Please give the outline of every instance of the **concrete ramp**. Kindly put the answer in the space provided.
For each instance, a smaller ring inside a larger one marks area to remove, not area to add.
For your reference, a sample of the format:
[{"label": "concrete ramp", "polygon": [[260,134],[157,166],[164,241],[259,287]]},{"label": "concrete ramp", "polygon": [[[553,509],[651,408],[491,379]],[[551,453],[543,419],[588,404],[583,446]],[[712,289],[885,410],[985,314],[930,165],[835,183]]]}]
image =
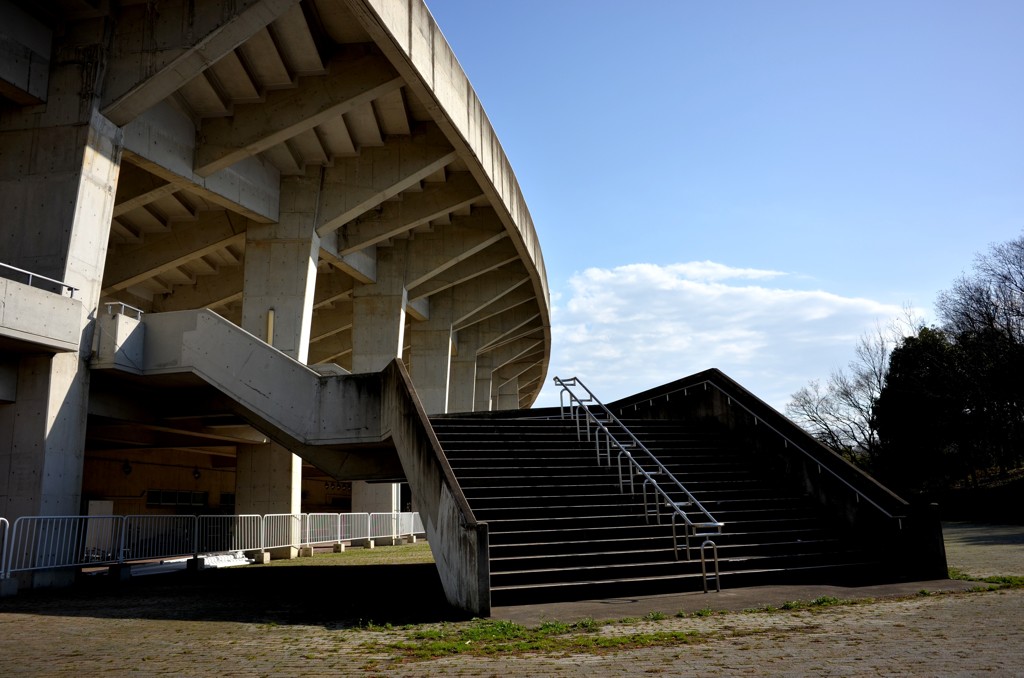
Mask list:
[{"label": "concrete ramp", "polygon": [[380,373],[352,375],[323,375],[277,350],[209,309],[155,314],[134,318],[119,313],[99,318],[91,368],[126,372],[155,382],[182,374],[203,381],[227,397],[233,410],[266,435],[332,476],[345,480],[406,478],[415,496],[449,601],[456,606],[478,615],[487,615],[490,609],[487,526],[476,521],[438,443],[402,363],[396,360]]},{"label": "concrete ramp", "polygon": [[114,369],[148,377],[155,382],[170,375],[192,374],[229,398],[232,409],[266,435],[332,476],[350,480],[383,480],[404,476],[394,451],[386,448],[380,420],[379,375],[322,376],[208,309],[144,315],[140,319],[121,314],[100,316],[92,369]]}]

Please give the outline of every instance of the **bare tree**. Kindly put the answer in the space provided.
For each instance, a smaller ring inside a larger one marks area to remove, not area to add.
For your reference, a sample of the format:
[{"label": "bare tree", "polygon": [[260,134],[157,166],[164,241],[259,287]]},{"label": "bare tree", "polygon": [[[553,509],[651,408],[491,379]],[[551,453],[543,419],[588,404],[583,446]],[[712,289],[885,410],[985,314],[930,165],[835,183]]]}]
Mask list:
[{"label": "bare tree", "polygon": [[976,256],[973,273],[963,275],[955,281],[951,289],[940,293],[936,306],[946,330],[956,335],[968,333],[976,334],[993,330],[998,331],[1017,344],[1024,343],[1024,235],[1008,242],[992,245],[987,252]]},{"label": "bare tree", "polygon": [[891,351],[903,337],[916,334],[922,325],[908,307],[901,317],[891,322],[886,328],[876,324],[874,331],[861,336],[855,348],[855,358],[845,368],[834,370],[825,383],[814,380],[794,393],[786,407],[786,414],[820,441],[854,462],[869,464],[879,450],[879,439],[872,422],[872,410],[884,385]]}]

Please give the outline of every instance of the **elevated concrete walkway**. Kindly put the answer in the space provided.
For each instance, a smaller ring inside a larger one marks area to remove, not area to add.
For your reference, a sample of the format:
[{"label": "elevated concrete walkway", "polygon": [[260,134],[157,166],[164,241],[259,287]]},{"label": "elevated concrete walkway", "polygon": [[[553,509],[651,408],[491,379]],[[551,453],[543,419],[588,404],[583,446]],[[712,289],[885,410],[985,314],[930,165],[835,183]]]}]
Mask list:
[{"label": "elevated concrete walkway", "polygon": [[210,310],[157,313],[134,318],[119,313],[100,318],[92,369],[115,374],[127,380],[145,380],[150,387],[204,384],[226,397],[225,405],[271,439],[339,480],[407,478],[416,500],[449,602],[457,608],[477,614],[488,614],[490,607],[486,525],[476,521],[444,457],[402,362],[395,360],[378,374],[321,374],[282,353]]}]

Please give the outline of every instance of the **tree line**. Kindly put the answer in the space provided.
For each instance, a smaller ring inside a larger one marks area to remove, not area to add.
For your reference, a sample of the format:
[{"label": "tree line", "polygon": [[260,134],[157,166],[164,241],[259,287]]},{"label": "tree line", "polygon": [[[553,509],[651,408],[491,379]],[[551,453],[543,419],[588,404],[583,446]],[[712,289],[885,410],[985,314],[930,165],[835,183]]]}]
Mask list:
[{"label": "tree line", "polygon": [[1024,465],[1024,235],[976,256],[973,267],[939,295],[936,305],[938,323],[928,327],[910,315],[862,337],[847,368],[835,370],[825,382],[813,381],[793,394],[786,413],[815,437],[898,491],[914,494],[977,484],[1010,476]]}]

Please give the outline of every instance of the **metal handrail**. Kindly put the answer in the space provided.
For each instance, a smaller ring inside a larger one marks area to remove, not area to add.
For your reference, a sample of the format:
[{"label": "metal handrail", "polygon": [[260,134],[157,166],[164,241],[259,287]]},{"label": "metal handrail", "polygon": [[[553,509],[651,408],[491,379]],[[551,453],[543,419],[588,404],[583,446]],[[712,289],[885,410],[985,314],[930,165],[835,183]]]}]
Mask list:
[{"label": "metal handrail", "polygon": [[[662,503],[671,510],[674,554],[678,561],[679,555],[677,524],[681,518],[686,528],[685,533],[686,559],[690,561],[690,536],[697,536],[697,528],[714,528],[719,534],[724,524],[716,519],[627,427],[576,377],[563,380],[556,376],[553,381],[560,387],[560,415],[565,418],[565,394],[569,395],[569,410],[576,423],[578,440],[582,438],[581,421],[585,421],[587,440],[591,440],[591,422],[594,426],[594,438],[598,464],[601,465],[602,454],[599,433],[605,433],[605,457],[610,468],[611,462],[611,448],[613,444],[618,449],[617,462],[620,492],[625,492],[622,460],[624,456],[630,468],[630,493],[635,495],[634,480],[636,476],[643,476],[642,488],[645,518],[648,522],[651,514],[647,498],[648,486],[654,496],[656,522],[660,524]],[[628,448],[636,448],[643,452],[658,469],[653,473],[646,470],[623,443],[616,438],[601,419],[590,410],[586,403],[591,403],[602,410],[607,421],[613,423],[629,437]],[[664,475],[687,500],[683,502],[675,501],[654,475]],[[706,520],[699,522],[693,522],[683,507],[692,507],[690,511],[702,513]],[[571,386],[578,386],[588,394],[584,400],[572,391]]]},{"label": "metal handrail", "polygon": [[783,441],[786,447],[792,446],[811,460],[817,465],[819,473],[824,470],[854,493],[858,502],[862,499],[878,510],[889,519],[898,520],[900,529],[902,529],[902,517],[891,513],[861,491],[819,460],[793,440],[766,421],[712,380],[704,380],[693,385],[659,394],[659,397],[681,392],[686,396],[690,389],[703,386],[706,391],[709,385],[713,387],[726,397],[729,405],[735,403],[753,417],[755,425],[763,425],[779,436]]},{"label": "metal handrail", "polygon": [[141,320],[144,311],[138,308],[123,302],[117,301],[105,303],[108,315],[115,315],[114,309],[118,307],[120,308],[119,315],[128,315],[128,311],[134,312],[136,319]]},{"label": "metal handrail", "polygon": [[[65,282],[7,264],[0,263],[0,268],[7,269],[28,276],[28,285],[33,286],[34,279],[40,279],[61,286],[69,291],[69,296],[73,298],[78,289],[70,285]],[[63,290],[61,294],[63,297]]]}]

